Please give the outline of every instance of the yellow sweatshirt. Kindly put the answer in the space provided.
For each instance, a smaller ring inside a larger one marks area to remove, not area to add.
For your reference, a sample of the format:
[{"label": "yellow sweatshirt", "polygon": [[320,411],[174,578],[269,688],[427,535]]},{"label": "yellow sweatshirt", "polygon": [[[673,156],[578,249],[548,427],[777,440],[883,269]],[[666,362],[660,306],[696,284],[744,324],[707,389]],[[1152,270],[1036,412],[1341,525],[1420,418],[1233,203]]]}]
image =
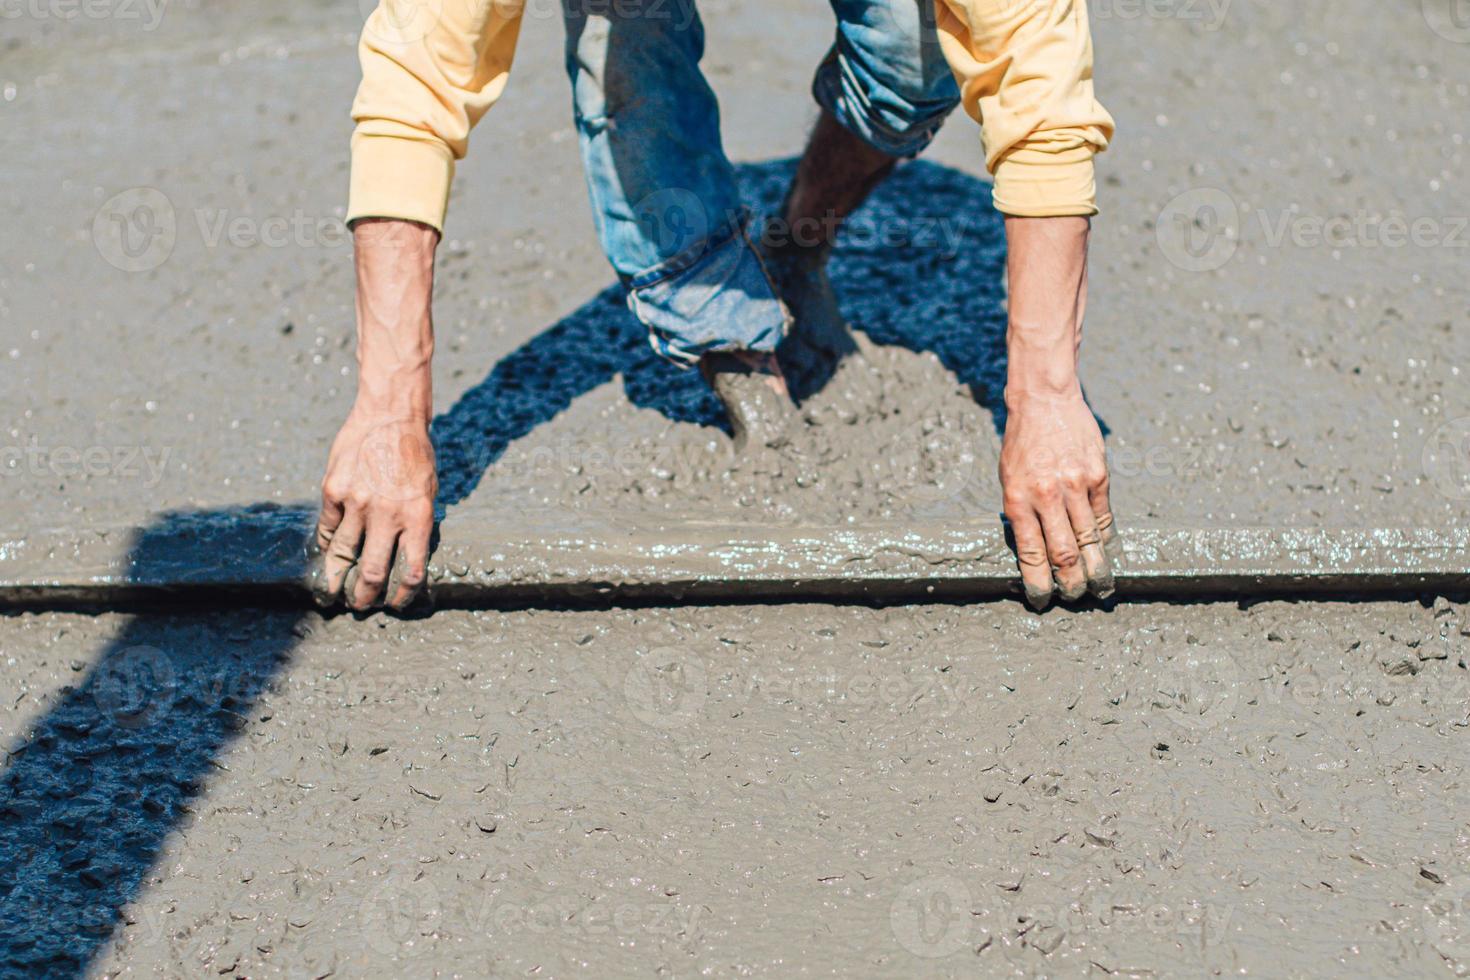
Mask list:
[{"label": "yellow sweatshirt", "polygon": [[[470,130],[504,91],[512,62],[525,0],[381,0],[367,22],[358,46],[363,76],[352,110],[355,119],[348,221],[368,216],[419,221],[442,230],[455,161],[466,155]],[[935,0],[940,45],[959,84],[964,108],[981,126],[986,165],[994,178],[994,204],[1003,213],[1021,216],[1089,215],[1096,212],[1092,157],[1111,139],[1114,122],[1093,94],[1091,37],[1084,0]]]}]

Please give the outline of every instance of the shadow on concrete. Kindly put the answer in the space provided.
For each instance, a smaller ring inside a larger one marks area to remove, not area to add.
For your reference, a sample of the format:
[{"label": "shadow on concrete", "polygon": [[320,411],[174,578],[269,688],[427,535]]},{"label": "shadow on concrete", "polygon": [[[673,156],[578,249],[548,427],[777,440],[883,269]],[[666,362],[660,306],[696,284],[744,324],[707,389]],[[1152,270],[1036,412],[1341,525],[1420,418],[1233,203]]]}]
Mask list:
[{"label": "shadow on concrete", "polygon": [[[1005,250],[1003,219],[991,206],[990,186],[965,173],[917,160],[898,169],[852,217],[839,239],[829,268],[845,317],[879,343],[935,353],[993,416],[998,433],[1004,431],[1005,313],[1002,305]],[[627,396],[636,405],[657,410],[670,419],[721,428],[726,426],[718,403],[696,373],[671,366],[651,350],[645,332],[624,305],[621,287],[613,286],[502,359],[482,382],[467,391],[450,410],[433,421],[433,434],[440,467],[440,510],[469,497],[488,466],[513,442],[568,407],[580,395],[621,374]],[[772,213],[778,207],[797,162],[794,158],[737,167],[744,199],[759,212]]]},{"label": "shadow on concrete", "polygon": [[[201,792],[231,741],[260,723],[259,698],[292,654],[310,613],[237,613],[131,617],[91,664],[74,663],[75,683],[60,690],[32,731],[7,751],[0,795],[0,973],[80,976],[114,935],[171,835],[185,831],[199,815]],[[954,170],[918,161],[901,168],[853,218],[833,257],[832,274],[848,318],[878,342],[935,352],[1002,424],[1005,314],[1001,307],[1004,244],[1001,220],[991,207],[988,185]],[[679,371],[655,356],[614,286],[500,361],[485,379],[432,424],[441,468],[441,507],[463,501],[508,445],[567,407],[576,397],[620,373],[631,401],[682,421],[721,426],[719,406],[694,372]],[[253,560],[248,543],[206,548],[199,529],[268,518],[307,524],[307,510],[245,509],[163,515],[132,544],[130,581],[165,579],[191,548]],[[794,159],[740,167],[746,200],[766,212],[776,208],[794,166]],[[168,923],[135,922],[141,941],[164,941]]]}]

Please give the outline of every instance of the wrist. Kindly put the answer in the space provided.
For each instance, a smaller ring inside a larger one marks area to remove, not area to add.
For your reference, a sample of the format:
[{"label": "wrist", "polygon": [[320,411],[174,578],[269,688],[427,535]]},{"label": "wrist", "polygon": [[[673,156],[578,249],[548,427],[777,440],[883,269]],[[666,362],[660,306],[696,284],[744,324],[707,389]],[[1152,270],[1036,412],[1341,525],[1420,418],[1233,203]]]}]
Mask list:
[{"label": "wrist", "polygon": [[396,420],[428,422],[432,414],[432,373],[429,361],[426,359],[417,363],[387,366],[365,364],[360,369],[354,411],[369,414],[378,418],[388,417]]},{"label": "wrist", "polygon": [[1080,394],[1080,383],[1077,370],[1077,345],[1074,332],[1065,332],[1041,342],[1034,334],[1027,338],[1018,337],[1014,328],[1008,350],[1006,393],[1007,403],[1019,399],[1069,397]]}]

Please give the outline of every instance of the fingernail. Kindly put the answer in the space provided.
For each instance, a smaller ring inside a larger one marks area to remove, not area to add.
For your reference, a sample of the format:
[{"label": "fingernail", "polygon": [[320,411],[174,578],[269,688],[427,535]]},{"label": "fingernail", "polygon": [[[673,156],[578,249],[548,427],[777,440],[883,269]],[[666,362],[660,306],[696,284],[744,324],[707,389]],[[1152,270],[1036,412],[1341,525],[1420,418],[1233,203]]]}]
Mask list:
[{"label": "fingernail", "polygon": [[1106,599],[1112,596],[1116,590],[1114,577],[1110,571],[1107,575],[1100,576],[1093,581],[1092,586],[1093,594],[1099,599]]},{"label": "fingernail", "polygon": [[1036,611],[1041,612],[1049,605],[1052,593],[1047,590],[1036,589],[1028,585],[1024,587],[1024,592],[1027,603]]},{"label": "fingernail", "polygon": [[1075,601],[1083,596],[1087,590],[1087,585],[1085,579],[1082,583],[1069,586],[1065,585],[1060,585],[1059,592],[1062,598],[1066,601]]}]

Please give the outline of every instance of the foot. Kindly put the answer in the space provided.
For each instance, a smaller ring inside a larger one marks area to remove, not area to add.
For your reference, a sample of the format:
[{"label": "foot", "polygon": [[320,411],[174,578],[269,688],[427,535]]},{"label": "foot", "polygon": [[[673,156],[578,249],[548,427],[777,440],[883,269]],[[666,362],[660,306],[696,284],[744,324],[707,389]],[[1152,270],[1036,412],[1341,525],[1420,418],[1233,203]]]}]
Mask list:
[{"label": "foot", "polygon": [[858,350],[850,329],[839,309],[836,296],[826,272],[827,249],[770,249],[762,256],[780,294],[792,316],[793,326],[777,352],[795,398],[803,400],[820,390],[831,377],[842,360]]},{"label": "foot", "polygon": [[783,444],[785,426],[794,408],[785,377],[774,354],[740,350],[705,354],[700,361],[701,373],[725,408],[737,451],[744,451],[749,444],[773,448]]}]

